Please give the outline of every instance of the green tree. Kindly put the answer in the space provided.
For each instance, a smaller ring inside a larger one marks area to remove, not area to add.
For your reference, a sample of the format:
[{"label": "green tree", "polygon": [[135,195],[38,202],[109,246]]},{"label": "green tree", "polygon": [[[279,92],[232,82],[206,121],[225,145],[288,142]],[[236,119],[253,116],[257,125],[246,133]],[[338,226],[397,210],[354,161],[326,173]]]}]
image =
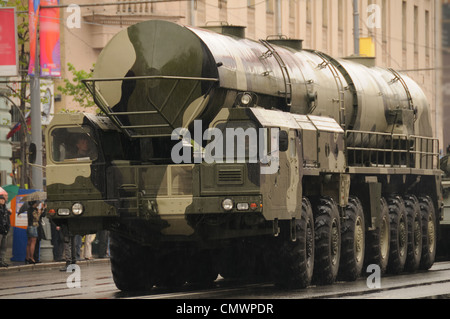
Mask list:
[{"label": "green tree", "polygon": [[88,108],[96,106],[92,96],[89,91],[86,87],[81,81],[92,77],[92,73],[89,73],[83,70],[77,70],[72,63],[67,63],[69,72],[73,73],[71,81],[66,78],[63,80],[64,84],[57,87],[58,90],[63,94],[72,97],[74,101],[78,103],[82,107]]}]

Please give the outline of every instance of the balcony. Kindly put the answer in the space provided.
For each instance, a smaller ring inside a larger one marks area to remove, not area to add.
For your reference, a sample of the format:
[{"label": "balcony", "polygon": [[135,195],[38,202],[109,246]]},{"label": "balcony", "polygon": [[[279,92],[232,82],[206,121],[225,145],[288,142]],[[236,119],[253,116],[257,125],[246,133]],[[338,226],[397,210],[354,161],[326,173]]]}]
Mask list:
[{"label": "balcony", "polygon": [[[179,13],[183,13],[178,5],[167,3],[138,3],[134,0],[117,0],[117,5],[111,5],[88,7],[82,9],[82,17],[84,21],[91,25],[90,35],[92,44],[95,49],[103,49],[107,43],[119,30],[140,22],[152,19],[157,19],[178,22],[185,17]],[[106,3],[111,4],[113,1],[103,0]]]}]

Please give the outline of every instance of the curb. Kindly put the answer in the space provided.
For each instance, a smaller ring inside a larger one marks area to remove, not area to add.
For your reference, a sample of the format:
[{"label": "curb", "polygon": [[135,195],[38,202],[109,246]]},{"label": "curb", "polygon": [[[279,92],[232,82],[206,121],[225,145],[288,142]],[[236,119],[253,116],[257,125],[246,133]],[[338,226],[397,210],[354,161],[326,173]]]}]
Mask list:
[{"label": "curb", "polygon": [[[62,268],[66,264],[65,261],[59,261],[57,262],[45,262],[34,264],[18,264],[18,262],[14,262],[14,264],[11,264],[7,267],[0,267],[0,274],[5,272],[22,271],[29,271],[45,269]],[[101,263],[110,263],[110,258],[97,258],[90,260],[85,260],[77,261],[76,264],[79,265],[100,264]]]}]

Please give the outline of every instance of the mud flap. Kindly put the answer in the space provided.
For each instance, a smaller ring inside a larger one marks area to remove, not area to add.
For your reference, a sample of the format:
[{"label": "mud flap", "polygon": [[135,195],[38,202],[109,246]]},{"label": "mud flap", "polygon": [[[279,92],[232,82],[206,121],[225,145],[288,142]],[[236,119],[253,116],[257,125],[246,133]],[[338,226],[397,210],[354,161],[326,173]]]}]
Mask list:
[{"label": "mud flap", "polygon": [[378,182],[376,177],[372,178],[367,177],[366,182],[368,186],[368,192],[370,207],[371,224],[369,226],[369,230],[373,230],[381,226],[381,222],[381,217],[380,219],[381,211],[380,203],[381,197],[381,183]]}]

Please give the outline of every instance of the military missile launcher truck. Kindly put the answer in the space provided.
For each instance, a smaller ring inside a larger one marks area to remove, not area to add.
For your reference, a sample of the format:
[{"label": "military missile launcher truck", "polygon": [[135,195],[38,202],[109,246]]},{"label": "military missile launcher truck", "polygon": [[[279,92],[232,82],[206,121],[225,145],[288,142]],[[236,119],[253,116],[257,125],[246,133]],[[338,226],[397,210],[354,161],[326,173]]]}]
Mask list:
[{"label": "military missile launcher truck", "polygon": [[225,278],[262,278],[289,288],[305,287],[311,284],[331,284],[337,279],[355,280],[368,264],[377,264],[382,272],[396,273],[430,268],[435,259],[437,230],[440,217],[441,198],[438,141],[433,138],[428,101],[420,87],[408,77],[393,70],[370,66],[347,59],[335,59],[319,51],[302,49],[300,40],[282,39],[252,41],[242,37],[242,29],[222,26],[212,30],[184,26],[164,21],[153,20],[133,25],[115,35],[98,57],[92,79],[84,81],[104,115],[76,114],[56,114],[46,132],[48,208],[55,222],[70,229],[73,234],[86,234],[108,229],[111,235],[111,266],[115,283],[120,290],[149,289],[155,285],[172,287],[190,283],[210,283],[220,275]]}]

